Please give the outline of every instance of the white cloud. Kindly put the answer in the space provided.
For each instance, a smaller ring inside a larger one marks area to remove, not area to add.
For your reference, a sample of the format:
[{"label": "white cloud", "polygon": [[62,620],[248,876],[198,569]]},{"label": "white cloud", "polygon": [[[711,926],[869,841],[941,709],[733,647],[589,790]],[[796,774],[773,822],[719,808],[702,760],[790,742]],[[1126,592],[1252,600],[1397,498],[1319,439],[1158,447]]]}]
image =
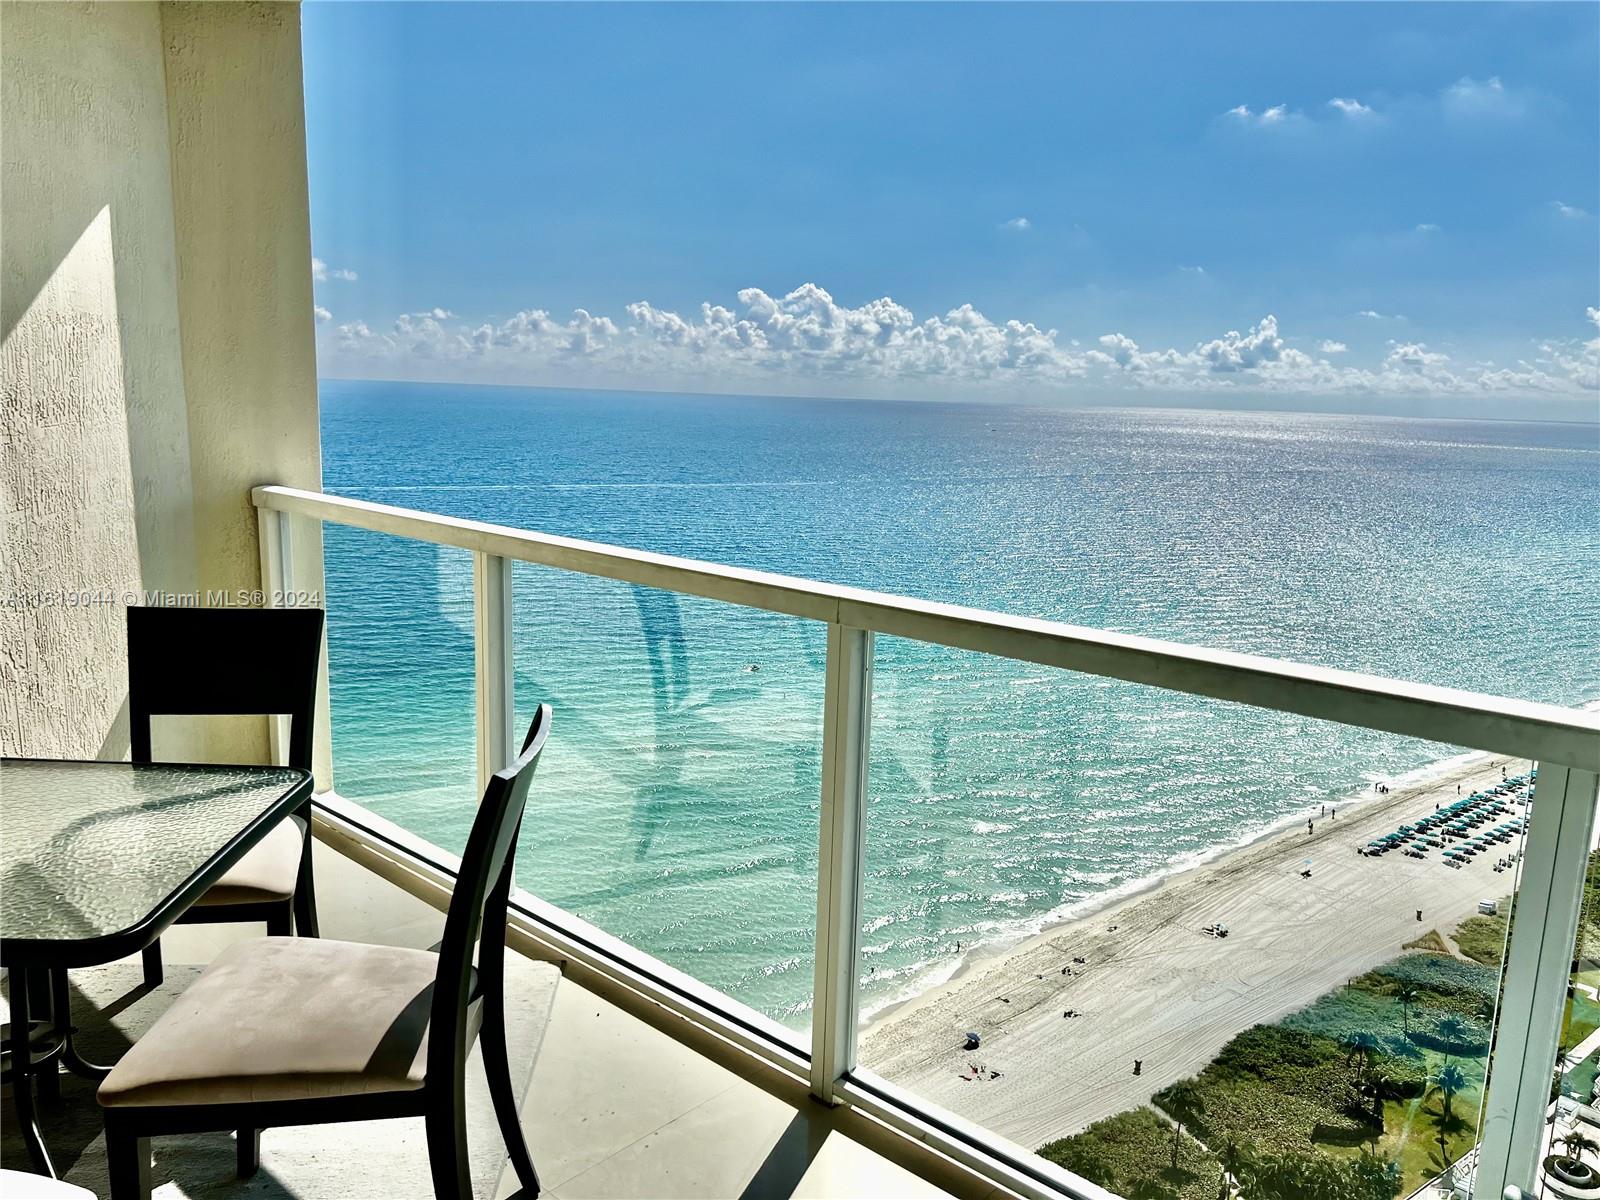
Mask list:
[{"label": "white cloud", "polygon": [[[598,381],[653,387],[716,385],[726,390],[821,389],[843,394],[873,394],[911,382],[968,393],[978,390],[1045,392],[1120,387],[1198,391],[1254,388],[1275,393],[1540,391],[1578,393],[1599,390],[1600,339],[1545,343],[1514,369],[1478,364],[1462,367],[1418,341],[1392,341],[1382,359],[1371,366],[1337,365],[1292,346],[1273,315],[1190,346],[1147,349],[1120,330],[1080,342],[1021,319],[994,320],[967,303],[922,319],[887,295],[854,307],[844,304],[811,282],[778,297],[756,287],[740,290],[734,307],[706,302],[687,316],[642,300],[629,305],[620,320],[578,309],[563,320],[542,309],[527,309],[503,321],[471,325],[442,308],[399,315],[383,333],[352,320],[321,335],[326,360],[352,370],[357,364],[388,363],[394,372],[423,363],[447,364],[451,375],[505,382]],[[1346,354],[1343,342],[1321,341],[1320,355]]]},{"label": "white cloud", "polygon": [[1576,220],[1587,218],[1590,214],[1585,210],[1579,207],[1567,204],[1560,200],[1556,200],[1551,202],[1557,214],[1564,218]]},{"label": "white cloud", "polygon": [[1424,372],[1439,367],[1449,361],[1449,356],[1442,353],[1428,351],[1424,344],[1415,342],[1409,343],[1390,342],[1391,348],[1384,361],[1385,369]]},{"label": "white cloud", "polygon": [[329,268],[325,261],[316,257],[312,257],[312,276],[315,281],[321,282],[330,279],[345,281],[355,281],[358,277],[354,270],[347,268]]},{"label": "white cloud", "polygon": [[1370,309],[1358,311],[1355,315],[1360,318],[1378,321],[1403,321],[1407,318],[1400,314],[1386,314]]},{"label": "white cloud", "polygon": [[1460,119],[1504,119],[1525,116],[1530,110],[1535,99],[1531,94],[1508,88],[1497,75],[1481,81],[1465,76],[1442,90],[1440,97],[1441,106],[1447,115]]},{"label": "white cloud", "polygon": [[1179,270],[1185,273],[1202,276],[1207,274],[1204,267],[1199,265],[1180,265]]},{"label": "white cloud", "polygon": [[1415,232],[1426,235],[1441,232],[1442,229],[1440,225],[1433,223],[1420,223],[1415,226]]},{"label": "white cloud", "polygon": [[326,308],[319,305],[314,306],[314,317],[316,322],[321,323],[329,322],[332,318],[332,313]]},{"label": "white cloud", "polygon": [[1009,230],[1021,232],[1031,230],[1031,222],[1027,217],[1019,216],[1011,219],[1003,223],[1003,228]]},{"label": "white cloud", "polygon": [[1281,125],[1300,114],[1290,112],[1285,105],[1280,103],[1258,113],[1254,112],[1245,104],[1239,104],[1222,115],[1231,117],[1242,123],[1254,126],[1268,126]]},{"label": "white cloud", "polygon": [[1374,109],[1355,99],[1335,97],[1328,101],[1328,106],[1336,110],[1346,117],[1353,119],[1368,117],[1375,115]]}]

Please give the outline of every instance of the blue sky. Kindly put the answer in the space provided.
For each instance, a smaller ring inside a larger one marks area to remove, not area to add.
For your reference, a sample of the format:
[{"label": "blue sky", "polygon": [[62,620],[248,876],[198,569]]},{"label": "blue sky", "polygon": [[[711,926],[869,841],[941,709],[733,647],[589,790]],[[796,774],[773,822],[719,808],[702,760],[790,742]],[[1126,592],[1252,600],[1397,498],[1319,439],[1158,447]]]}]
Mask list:
[{"label": "blue sky", "polygon": [[1032,4],[307,4],[303,5],[308,140],[322,372],[326,375],[742,392],[1115,402],[1261,402],[1277,397],[1374,409],[1593,415],[1600,381],[1600,5]]}]

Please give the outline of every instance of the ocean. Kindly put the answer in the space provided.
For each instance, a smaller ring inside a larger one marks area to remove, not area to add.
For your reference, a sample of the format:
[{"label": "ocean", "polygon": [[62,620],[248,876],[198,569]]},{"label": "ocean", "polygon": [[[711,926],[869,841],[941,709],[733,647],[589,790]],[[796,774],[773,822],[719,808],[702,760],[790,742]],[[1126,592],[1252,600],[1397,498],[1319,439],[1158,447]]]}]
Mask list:
[{"label": "ocean", "polygon": [[[1151,636],[1570,705],[1600,698],[1600,440],[1593,425],[1230,412],[687,396],[324,380],[321,400],[325,489],[331,493],[632,547]],[[868,1014],[949,976],[964,954],[1012,943],[1065,915],[1457,752],[1447,747],[882,637],[875,655],[862,1002]],[[540,700],[555,706],[552,738],[533,788],[517,866],[521,885],[796,1029],[810,1023],[825,628],[813,623],[517,563],[514,570],[517,709],[524,723]],[[462,847],[475,805],[471,560],[469,553],[329,525],[326,558],[336,790],[455,852]]]}]

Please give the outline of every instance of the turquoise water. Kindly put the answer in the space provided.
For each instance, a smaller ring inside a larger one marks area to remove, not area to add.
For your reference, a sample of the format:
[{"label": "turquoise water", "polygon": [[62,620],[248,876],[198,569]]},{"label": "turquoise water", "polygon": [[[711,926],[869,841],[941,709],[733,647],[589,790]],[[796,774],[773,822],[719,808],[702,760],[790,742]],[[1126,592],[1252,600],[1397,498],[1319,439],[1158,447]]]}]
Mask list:
[{"label": "turquoise water", "polygon": [[[1595,426],[1151,410],[1072,411],[1017,407],[611,394],[328,381],[322,395],[325,487],[335,493],[617,544],[1095,626],[1562,703],[1600,697],[1595,631],[1600,625],[1600,453]],[[811,623],[517,563],[515,649],[519,713],[546,699],[556,708],[553,738],[536,782],[518,868],[522,885],[792,1026],[809,1023],[825,629]],[[1079,905],[1245,839],[1297,813],[1450,754],[1451,749],[882,637],[875,660],[863,998],[869,1011],[949,973],[962,950],[1017,938]],[[330,526],[326,545],[336,787],[451,850],[461,847],[474,805],[471,556],[463,552]]]}]

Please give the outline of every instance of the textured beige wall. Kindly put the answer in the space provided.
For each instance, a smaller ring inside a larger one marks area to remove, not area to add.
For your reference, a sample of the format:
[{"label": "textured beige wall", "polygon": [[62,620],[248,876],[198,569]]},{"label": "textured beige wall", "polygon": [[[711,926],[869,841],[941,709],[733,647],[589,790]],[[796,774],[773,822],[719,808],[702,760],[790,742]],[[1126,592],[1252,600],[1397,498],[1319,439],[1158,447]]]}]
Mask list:
[{"label": "textured beige wall", "polygon": [[153,4],[108,5],[95,10],[52,3],[13,3],[0,14],[0,244],[3,341],[0,345],[0,491],[5,521],[0,601],[51,590],[94,593],[111,603],[0,609],[0,744],[7,752],[50,755],[116,754],[126,750],[122,596],[145,587],[182,590],[194,576],[194,542],[189,500],[187,423],[179,351],[166,94],[158,8]]},{"label": "textured beige wall", "polygon": [[[4,517],[0,600],[52,591],[91,592],[110,601],[82,606],[0,607],[0,746],[6,753],[116,756],[126,752],[123,605],[129,592],[258,588],[259,560],[248,487],[269,480],[317,486],[320,482],[298,17],[296,4],[9,3],[0,12],[0,105],[4,161],[0,184],[0,304],[4,320],[0,362],[0,517]],[[265,754],[264,721],[158,731],[158,752],[245,761]],[[320,590],[320,546],[306,544],[297,585]]]}]

